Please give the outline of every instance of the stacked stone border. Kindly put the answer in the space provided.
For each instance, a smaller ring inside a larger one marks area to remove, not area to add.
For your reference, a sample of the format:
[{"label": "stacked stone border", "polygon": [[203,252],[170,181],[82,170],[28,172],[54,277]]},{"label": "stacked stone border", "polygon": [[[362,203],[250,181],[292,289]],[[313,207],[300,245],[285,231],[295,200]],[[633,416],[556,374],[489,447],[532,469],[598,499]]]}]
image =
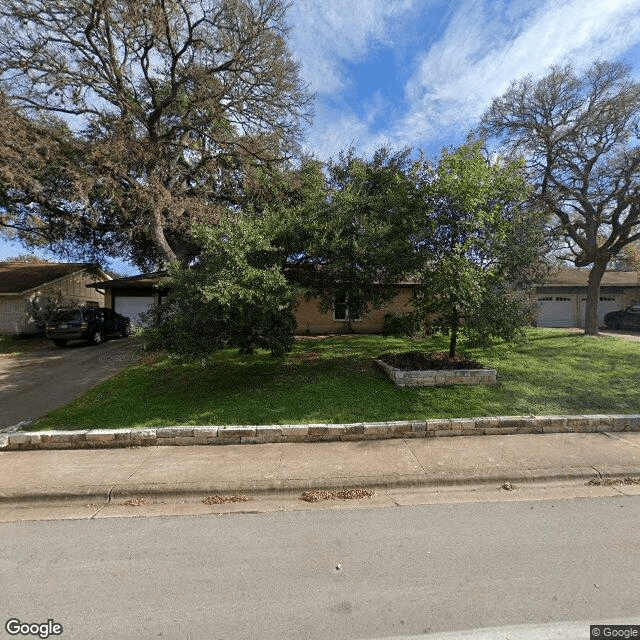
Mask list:
[{"label": "stacked stone border", "polygon": [[369,423],[253,426],[181,426],[138,429],[23,432],[0,435],[0,451],[47,449],[65,449],[151,446],[253,444],[296,442],[352,441],[399,438],[421,438],[450,436],[528,434],[577,432],[582,433],[640,431],[640,414],[627,415],[583,415],[534,417],[519,416],[401,421]]},{"label": "stacked stone border", "polygon": [[454,385],[495,385],[497,380],[497,372],[493,369],[470,369],[448,370],[421,370],[407,371],[396,368],[379,359],[374,359],[377,365],[386,372],[395,385],[401,387],[447,386]]}]

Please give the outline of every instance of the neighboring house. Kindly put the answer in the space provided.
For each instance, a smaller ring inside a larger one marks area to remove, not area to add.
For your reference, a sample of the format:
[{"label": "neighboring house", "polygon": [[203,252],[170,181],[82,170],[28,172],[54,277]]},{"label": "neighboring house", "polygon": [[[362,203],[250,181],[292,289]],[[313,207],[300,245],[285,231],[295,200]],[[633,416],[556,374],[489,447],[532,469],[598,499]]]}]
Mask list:
[{"label": "neighboring house", "polygon": [[[396,298],[390,303],[380,308],[372,310],[363,317],[353,317],[349,312],[348,301],[341,299],[336,300],[333,309],[324,314],[320,311],[317,300],[300,299],[296,308],[297,334],[367,333],[376,334],[382,333],[385,313],[404,313],[412,311],[411,300],[414,285],[410,283],[400,283]],[[545,285],[537,288],[535,295],[539,310],[536,320],[537,327],[574,327],[583,326],[587,287],[588,269],[558,269]],[[162,285],[166,278],[166,272],[156,272],[89,285],[105,290],[106,298],[105,305],[131,318],[133,325],[137,322],[140,314],[154,304],[158,304],[167,291]],[[600,325],[606,312],[624,308],[640,301],[640,274],[635,272],[609,271],[604,274],[600,291],[599,313]]]},{"label": "neighboring house", "polygon": [[[545,285],[537,288],[536,295],[539,308],[536,325],[543,327],[583,327],[584,323],[589,269],[563,268],[556,271]],[[604,315],[609,312],[625,308],[640,301],[640,273],[633,271],[606,271],[603,277],[600,288],[598,311],[599,326],[603,325]]]},{"label": "neighboring house", "polygon": [[84,263],[52,263],[0,262],[0,334],[12,334],[35,333],[39,330],[31,317],[32,301],[37,300],[40,305],[44,305],[51,296],[61,293],[64,300],[73,303],[77,301],[84,305],[104,306],[104,293],[94,288],[88,288],[88,284],[95,281],[97,276],[109,280],[109,276],[96,265]]}]

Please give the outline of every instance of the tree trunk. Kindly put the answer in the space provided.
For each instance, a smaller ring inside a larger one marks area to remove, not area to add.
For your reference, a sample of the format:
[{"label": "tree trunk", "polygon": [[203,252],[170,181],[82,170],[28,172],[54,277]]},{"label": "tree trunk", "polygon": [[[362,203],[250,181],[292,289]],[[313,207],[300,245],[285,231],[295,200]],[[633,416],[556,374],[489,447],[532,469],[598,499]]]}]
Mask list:
[{"label": "tree trunk", "polygon": [[166,239],[164,232],[162,214],[157,208],[153,208],[152,213],[152,218],[150,222],[150,229],[152,241],[158,251],[165,266],[171,263],[178,261],[178,258]]},{"label": "tree trunk", "polygon": [[456,352],[457,342],[458,324],[457,320],[456,323],[452,325],[451,330],[450,342],[449,353],[449,358],[455,358]]},{"label": "tree trunk", "polygon": [[588,279],[588,283],[585,316],[585,335],[598,335],[598,312],[600,284],[608,263],[607,259],[597,259],[593,264]]}]

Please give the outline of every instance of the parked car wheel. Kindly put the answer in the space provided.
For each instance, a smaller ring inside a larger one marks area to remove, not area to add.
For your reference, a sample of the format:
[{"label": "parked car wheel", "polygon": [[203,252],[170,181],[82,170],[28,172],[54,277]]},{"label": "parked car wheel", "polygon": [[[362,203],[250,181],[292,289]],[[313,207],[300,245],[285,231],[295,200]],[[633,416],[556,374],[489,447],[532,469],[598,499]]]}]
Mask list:
[{"label": "parked car wheel", "polygon": [[96,345],[100,345],[103,341],[103,335],[101,331],[97,330],[91,334],[90,340],[91,344]]},{"label": "parked car wheel", "polygon": [[53,341],[56,346],[61,347],[65,347],[67,344],[67,340],[61,339],[54,339]]},{"label": "parked car wheel", "polygon": [[131,335],[132,335],[132,331],[131,326],[129,323],[125,323],[123,326],[121,333],[122,337],[127,337]]}]

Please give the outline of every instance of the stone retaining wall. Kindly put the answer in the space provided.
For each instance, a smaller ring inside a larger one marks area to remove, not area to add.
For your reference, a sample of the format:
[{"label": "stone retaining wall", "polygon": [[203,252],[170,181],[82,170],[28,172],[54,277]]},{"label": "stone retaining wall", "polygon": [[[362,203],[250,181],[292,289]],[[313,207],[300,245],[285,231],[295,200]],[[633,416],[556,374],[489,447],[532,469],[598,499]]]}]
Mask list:
[{"label": "stone retaining wall", "polygon": [[640,431],[640,414],[627,415],[594,415],[530,417],[518,416],[402,421],[371,423],[254,426],[183,426],[141,429],[24,432],[0,435],[0,451],[44,449],[67,449],[145,446],[252,444],[291,442],[347,441],[400,438],[417,438],[447,436],[549,433],[574,432],[590,433],[595,432]]},{"label": "stone retaining wall", "polygon": [[464,385],[491,385],[496,384],[496,370],[490,369],[469,369],[447,370],[423,370],[407,371],[396,368],[379,359],[375,359],[376,363],[387,373],[396,386],[404,387],[409,386],[447,386],[459,384]]}]

